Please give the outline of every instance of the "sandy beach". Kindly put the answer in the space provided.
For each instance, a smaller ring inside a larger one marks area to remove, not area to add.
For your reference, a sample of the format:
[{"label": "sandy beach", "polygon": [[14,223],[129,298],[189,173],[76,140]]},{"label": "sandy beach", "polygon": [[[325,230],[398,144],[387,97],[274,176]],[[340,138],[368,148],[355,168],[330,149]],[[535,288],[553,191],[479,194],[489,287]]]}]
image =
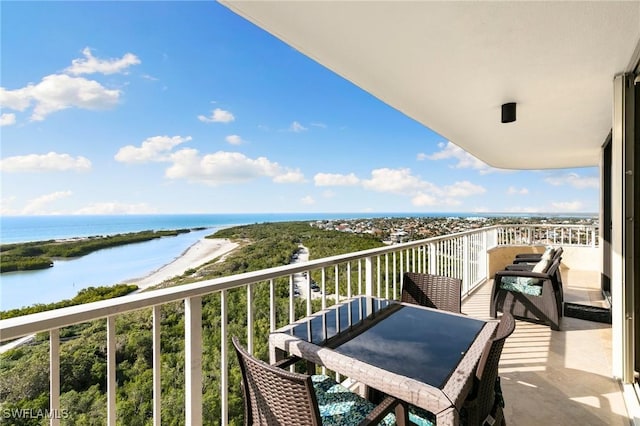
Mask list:
[{"label": "sandy beach", "polygon": [[141,290],[161,283],[166,280],[182,274],[188,269],[195,268],[215,258],[224,256],[236,248],[238,244],[234,243],[227,239],[212,239],[202,238],[190,247],[178,257],[168,264],[151,273],[145,277],[127,280],[126,283],[136,284]]},{"label": "sandy beach", "polygon": [[[186,270],[197,267],[213,259],[220,257],[222,258],[236,248],[239,244],[231,242],[227,239],[212,239],[202,238],[190,247],[173,261],[154,271],[145,277],[127,280],[126,283],[136,284],[139,288],[136,292],[153,286],[159,284],[168,279],[183,274]],[[0,354],[31,341],[35,338],[35,335],[29,335],[4,345],[0,346]]]}]

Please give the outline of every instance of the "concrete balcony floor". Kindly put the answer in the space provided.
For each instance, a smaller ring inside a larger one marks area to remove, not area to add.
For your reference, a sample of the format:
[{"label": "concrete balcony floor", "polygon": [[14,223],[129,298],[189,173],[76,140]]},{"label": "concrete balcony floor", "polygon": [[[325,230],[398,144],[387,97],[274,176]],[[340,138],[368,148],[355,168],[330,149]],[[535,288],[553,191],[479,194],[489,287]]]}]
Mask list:
[{"label": "concrete balcony floor", "polygon": [[[561,320],[561,331],[552,331],[550,327],[523,321],[517,321],[515,332],[506,341],[501,358],[499,372],[506,404],[505,415],[507,424],[520,426],[537,425],[612,425],[626,426],[630,424],[620,385],[611,376],[611,325],[565,317]],[[485,284],[463,302],[462,310],[465,314],[489,320],[489,301],[493,280]],[[568,301],[598,304],[599,293],[590,286],[579,285],[583,282],[574,278],[570,283],[565,280],[565,296]]]}]

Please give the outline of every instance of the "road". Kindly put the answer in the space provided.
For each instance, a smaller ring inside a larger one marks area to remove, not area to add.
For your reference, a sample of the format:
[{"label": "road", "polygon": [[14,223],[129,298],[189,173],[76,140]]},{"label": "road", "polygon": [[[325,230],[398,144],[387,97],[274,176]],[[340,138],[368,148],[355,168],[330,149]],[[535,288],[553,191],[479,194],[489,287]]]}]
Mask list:
[{"label": "road", "polygon": [[[294,291],[298,291],[297,297],[301,297],[306,299],[307,295],[307,278],[306,273],[294,273]],[[298,251],[292,259],[291,263],[301,263],[309,261],[309,250],[304,246],[300,245]],[[311,294],[312,299],[321,297],[321,291],[312,291]]]}]

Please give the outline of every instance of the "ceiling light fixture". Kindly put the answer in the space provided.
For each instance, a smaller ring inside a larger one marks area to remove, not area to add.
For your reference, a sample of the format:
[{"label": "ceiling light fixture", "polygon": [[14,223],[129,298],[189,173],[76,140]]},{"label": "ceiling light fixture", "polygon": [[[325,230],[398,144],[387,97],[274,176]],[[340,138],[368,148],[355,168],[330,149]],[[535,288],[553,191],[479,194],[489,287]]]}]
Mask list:
[{"label": "ceiling light fixture", "polygon": [[501,122],[504,123],[508,123],[516,121],[516,105],[515,101],[510,103],[506,103],[502,105],[502,115]]}]

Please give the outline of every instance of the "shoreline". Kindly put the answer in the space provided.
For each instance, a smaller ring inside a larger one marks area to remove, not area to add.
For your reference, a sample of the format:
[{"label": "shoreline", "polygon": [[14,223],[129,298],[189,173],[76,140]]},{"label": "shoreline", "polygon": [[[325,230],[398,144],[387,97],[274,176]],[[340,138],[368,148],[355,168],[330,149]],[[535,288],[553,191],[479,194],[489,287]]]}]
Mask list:
[{"label": "shoreline", "polygon": [[[220,261],[239,246],[239,243],[234,243],[227,239],[219,239],[201,238],[183,252],[172,261],[142,277],[125,280],[121,284],[134,284],[138,286],[138,289],[128,294],[134,294],[159,284],[171,278],[181,275],[189,269],[198,267],[204,263],[216,258],[220,258]],[[34,339],[36,335],[27,335],[13,341],[0,345],[0,354],[20,346],[28,343]]]},{"label": "shoreline", "polygon": [[156,270],[151,272],[145,276],[129,279],[122,282],[124,284],[132,284],[137,285],[140,291],[157,285],[173,277],[181,275],[189,269],[196,268],[205,263],[215,258],[225,256],[238,247],[239,243],[234,243],[227,239],[221,239],[201,238],[175,259]]}]

